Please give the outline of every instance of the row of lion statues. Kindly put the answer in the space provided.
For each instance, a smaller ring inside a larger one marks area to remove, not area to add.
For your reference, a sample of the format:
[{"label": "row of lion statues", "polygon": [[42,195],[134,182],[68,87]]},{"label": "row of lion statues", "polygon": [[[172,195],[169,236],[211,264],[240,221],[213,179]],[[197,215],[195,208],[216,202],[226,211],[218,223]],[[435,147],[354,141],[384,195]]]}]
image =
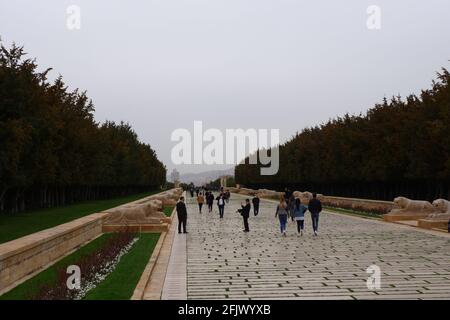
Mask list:
[{"label": "row of lion statues", "polygon": [[[390,215],[401,216],[410,216],[420,218],[447,220],[450,219],[450,201],[443,199],[434,200],[433,202],[409,199],[405,197],[396,197],[393,202],[369,200],[365,199],[354,199],[348,198],[330,197],[319,194],[316,196],[327,205],[339,207],[359,208],[364,210],[377,212]],[[274,199],[280,198],[284,193],[266,189],[262,189],[254,190],[246,188],[230,188],[232,192],[252,196],[257,195],[260,197]],[[294,198],[299,198],[303,203],[307,203],[312,197],[312,193],[308,191],[301,192],[299,191],[293,191]]]},{"label": "row of lion statues", "polygon": [[179,199],[183,192],[182,188],[174,188],[148,197],[104,211],[110,214],[108,216],[104,221],[104,225],[132,225],[136,224],[140,225],[145,224],[159,224],[166,217],[163,212],[164,207],[169,206],[175,206],[178,199]]}]

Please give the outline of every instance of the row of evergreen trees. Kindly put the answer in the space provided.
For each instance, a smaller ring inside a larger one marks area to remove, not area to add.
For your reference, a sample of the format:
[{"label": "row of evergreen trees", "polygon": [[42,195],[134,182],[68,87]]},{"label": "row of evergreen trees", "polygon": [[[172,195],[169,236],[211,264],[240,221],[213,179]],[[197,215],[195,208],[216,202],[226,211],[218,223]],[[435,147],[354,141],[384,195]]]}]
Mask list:
[{"label": "row of evergreen trees", "polygon": [[139,142],[136,134],[128,124],[108,122],[100,124],[93,120],[94,106],[84,92],[68,90],[60,76],[53,84],[46,80],[49,69],[38,73],[35,60],[25,58],[24,48],[13,45],[10,49],[1,45],[0,60],[0,212],[15,212],[36,208],[52,207],[85,200],[101,199],[154,189],[165,183],[166,169],[149,145]]},{"label": "row of evergreen trees", "polygon": [[291,188],[314,191],[330,195],[392,200],[396,196],[403,195],[411,198],[432,200],[438,198],[449,199],[450,181],[450,73],[444,68],[437,76],[437,80],[433,81],[431,89],[422,91],[419,96],[411,95],[404,99],[396,97],[376,105],[364,115],[353,116],[348,114],[316,127],[308,128],[297,134],[289,141],[280,146],[280,170],[275,176],[261,176],[258,165],[241,164],[235,168],[236,182],[251,187],[257,188],[261,187],[278,189]]}]

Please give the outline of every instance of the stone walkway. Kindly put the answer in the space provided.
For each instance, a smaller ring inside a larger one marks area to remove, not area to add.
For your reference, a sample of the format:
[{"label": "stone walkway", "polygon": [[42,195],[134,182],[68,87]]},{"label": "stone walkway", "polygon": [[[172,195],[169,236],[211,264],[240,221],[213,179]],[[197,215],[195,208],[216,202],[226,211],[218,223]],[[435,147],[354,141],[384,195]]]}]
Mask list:
[{"label": "stone walkway", "polygon": [[[319,238],[312,238],[311,221],[308,214],[305,223],[306,234],[302,237],[298,236],[293,222],[289,222],[287,238],[279,234],[279,225],[274,216],[276,203],[263,200],[259,216],[250,218],[250,233],[244,233],[242,219],[235,211],[244,198],[238,195],[232,195],[232,199],[226,208],[224,219],[220,221],[216,205],[212,214],[206,212],[199,214],[194,198],[188,196],[187,275],[187,299],[436,299],[441,298],[450,299],[450,239],[447,234],[435,235],[418,231],[411,227],[329,213],[320,214]],[[366,282],[370,275],[365,270],[371,265],[377,265],[381,271],[381,289],[374,291],[368,289]],[[171,255],[178,255],[175,245]],[[176,234],[175,239],[185,236]]]},{"label": "stone walkway", "polygon": [[[161,300],[187,300],[187,261],[186,238],[186,234],[176,234],[173,243],[168,267],[162,292]],[[175,215],[171,229],[177,229],[178,221],[176,214]]]}]

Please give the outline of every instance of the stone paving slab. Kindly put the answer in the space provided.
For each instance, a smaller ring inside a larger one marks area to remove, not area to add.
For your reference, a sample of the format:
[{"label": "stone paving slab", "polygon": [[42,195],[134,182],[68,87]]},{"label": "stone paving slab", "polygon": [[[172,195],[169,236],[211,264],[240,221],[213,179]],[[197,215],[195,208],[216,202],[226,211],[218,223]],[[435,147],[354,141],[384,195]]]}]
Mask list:
[{"label": "stone paving slab", "polygon": [[[310,217],[306,215],[304,236],[297,235],[294,222],[289,221],[287,237],[280,236],[278,220],[274,217],[276,204],[272,201],[262,200],[259,216],[250,218],[250,233],[244,233],[242,219],[236,211],[244,197],[233,194],[230,203],[226,206],[224,219],[219,219],[218,210],[214,205],[214,212],[199,214],[194,198],[187,197],[188,217],[188,231],[186,249],[186,290],[188,299],[396,299],[450,299],[450,239],[447,235],[434,232],[423,232],[411,227],[327,212],[321,214],[319,224],[319,237],[313,238]],[[381,268],[381,289],[373,292],[367,288],[366,281],[369,275],[365,269],[374,264]]]}]

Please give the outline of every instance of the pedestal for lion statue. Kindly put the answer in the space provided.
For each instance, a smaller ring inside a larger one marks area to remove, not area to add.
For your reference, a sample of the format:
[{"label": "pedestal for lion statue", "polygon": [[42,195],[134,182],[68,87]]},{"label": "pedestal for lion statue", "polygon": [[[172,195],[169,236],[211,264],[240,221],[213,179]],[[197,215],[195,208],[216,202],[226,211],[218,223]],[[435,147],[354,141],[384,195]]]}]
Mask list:
[{"label": "pedestal for lion statue", "polygon": [[390,222],[401,221],[413,220],[418,221],[419,219],[423,219],[436,212],[436,208],[428,201],[413,200],[403,197],[398,197],[394,199],[394,208],[387,214],[383,214],[383,219]]},{"label": "pedestal for lion statue", "polygon": [[440,229],[447,230],[448,226],[448,223],[450,219],[450,201],[443,199],[438,199],[433,201],[432,205],[436,210],[436,212],[429,215],[425,218],[419,220],[418,225],[420,227],[428,229]]},{"label": "pedestal for lion statue", "polygon": [[104,220],[102,228],[104,232],[115,232],[124,230],[136,232],[160,232],[167,231],[171,222],[171,218],[166,216],[163,212],[163,208],[166,206],[175,206],[176,202],[183,192],[181,188],[176,188],[154,195],[104,211],[104,212],[109,214]]}]

